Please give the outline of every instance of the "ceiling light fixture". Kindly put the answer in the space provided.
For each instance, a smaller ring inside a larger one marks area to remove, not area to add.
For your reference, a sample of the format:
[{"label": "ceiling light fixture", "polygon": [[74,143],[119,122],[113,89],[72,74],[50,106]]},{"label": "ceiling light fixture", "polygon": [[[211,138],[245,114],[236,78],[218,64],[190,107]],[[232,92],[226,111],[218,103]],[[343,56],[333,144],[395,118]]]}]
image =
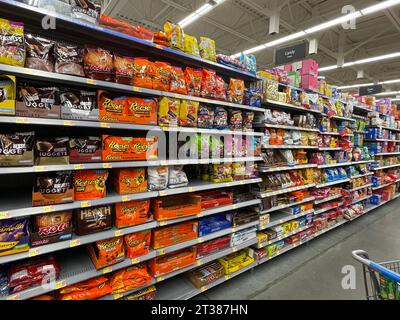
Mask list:
[{"label": "ceiling light fixture", "polygon": [[[264,49],[282,44],[301,37],[307,35],[335,26],[347,21],[354,19],[389,8],[390,7],[400,4],[400,0],[388,0],[377,4],[360,10],[331,20],[307,29],[303,31],[297,32],[291,35],[286,36],[282,38],[274,40],[250,49],[243,51],[243,53],[249,52],[253,53]],[[238,52],[230,56],[233,58],[239,57],[242,52]]]},{"label": "ceiling light fixture", "polygon": [[[343,64],[343,67],[349,67],[351,66],[364,64],[378,61],[390,59],[398,57],[400,57],[400,52],[396,52],[392,53],[379,56],[363,59],[352,62],[348,62]],[[333,70],[339,68],[339,66],[335,65],[329,65],[331,66],[322,67],[317,70],[321,72]]]},{"label": "ceiling light fixture", "polygon": [[371,86],[375,84],[389,84],[400,83],[400,79],[395,79],[391,80],[388,80],[382,81],[375,83],[370,83],[356,84],[344,86],[340,86],[337,88],[341,90],[348,89],[357,88],[362,87]]},{"label": "ceiling light fixture", "polygon": [[178,23],[182,28],[186,27],[187,26],[201,17],[213,9],[218,5],[225,1],[226,0],[212,0],[202,6],[194,12],[189,15]]}]

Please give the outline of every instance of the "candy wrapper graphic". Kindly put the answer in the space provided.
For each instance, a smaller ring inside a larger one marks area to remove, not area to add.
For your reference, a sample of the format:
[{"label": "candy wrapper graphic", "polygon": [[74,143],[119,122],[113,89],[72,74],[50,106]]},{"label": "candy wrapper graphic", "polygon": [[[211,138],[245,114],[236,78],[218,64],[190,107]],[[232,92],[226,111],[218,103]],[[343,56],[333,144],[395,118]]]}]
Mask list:
[{"label": "candy wrapper graphic", "polygon": [[29,249],[28,219],[7,219],[3,220],[0,220],[0,256],[26,251]]}]

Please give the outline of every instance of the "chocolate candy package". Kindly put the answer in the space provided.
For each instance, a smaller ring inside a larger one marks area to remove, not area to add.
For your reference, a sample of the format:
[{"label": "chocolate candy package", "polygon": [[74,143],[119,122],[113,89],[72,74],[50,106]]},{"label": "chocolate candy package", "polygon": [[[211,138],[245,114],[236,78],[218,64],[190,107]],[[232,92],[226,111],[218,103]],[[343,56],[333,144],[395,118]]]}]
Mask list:
[{"label": "chocolate candy package", "polygon": [[70,163],[80,163],[97,162],[101,162],[102,158],[102,141],[100,137],[90,136],[84,137],[71,137],[69,140],[69,153]]},{"label": "chocolate candy package", "polygon": [[26,54],[26,58],[25,67],[50,72],[54,72],[54,60],[53,55],[54,41],[40,36],[29,33],[25,34]]},{"label": "chocolate candy package", "polygon": [[21,22],[15,22],[3,19],[0,19],[0,63],[10,65],[16,66],[23,67],[25,63],[25,55],[24,36],[24,24]]},{"label": "chocolate candy package", "polygon": [[84,52],[84,69],[86,77],[93,79],[105,81],[113,81],[114,73],[114,64],[113,55],[110,51],[100,48],[86,46]]},{"label": "chocolate candy package", "polygon": [[106,181],[108,177],[108,171],[104,170],[83,170],[79,171],[74,171],[74,182],[75,200],[90,200],[104,198],[106,195]]},{"label": "chocolate candy package", "polygon": [[79,120],[90,121],[98,121],[99,117],[99,112],[96,99],[96,92],[92,91],[76,90],[64,88],[60,90],[61,117],[63,119]]},{"label": "chocolate candy package", "polygon": [[62,241],[68,240],[72,238],[72,232],[73,228],[72,221],[72,211],[60,211],[58,212],[53,212],[39,215],[35,215],[32,219],[32,224],[30,237],[31,247],[44,245],[57,242]]},{"label": "chocolate candy package", "polygon": [[112,228],[113,216],[113,211],[111,205],[104,205],[106,206],[101,206],[86,208],[79,209],[75,210],[74,214],[75,226],[75,233],[79,235],[85,235],[106,230]]},{"label": "chocolate candy package", "polygon": [[228,113],[225,108],[220,107],[216,107],[215,110],[214,115],[214,119],[213,124],[214,128],[219,129],[227,129],[228,127]]},{"label": "chocolate candy package", "polygon": [[151,191],[165,190],[168,186],[169,168],[165,166],[163,167],[150,167],[146,170],[148,170],[148,189]]},{"label": "chocolate candy package", "polygon": [[242,130],[243,124],[243,120],[242,111],[229,109],[229,120],[228,118],[229,126],[230,130]]},{"label": "chocolate candy package", "polygon": [[37,138],[35,147],[36,157],[36,165],[54,165],[69,164],[69,153],[68,147],[69,137],[55,137],[53,138]]},{"label": "chocolate candy package", "polygon": [[33,206],[41,206],[50,205],[73,202],[74,200],[74,196],[73,183],[72,176],[70,170],[65,172],[52,172],[38,175],[35,179],[33,188],[32,203]]},{"label": "chocolate candy package", "polygon": [[65,43],[57,42],[54,47],[55,67],[55,72],[57,73],[73,75],[78,76],[85,76],[83,65],[83,55],[84,51],[83,48],[73,44],[69,44]]},{"label": "chocolate candy package", "polygon": [[37,87],[26,85],[18,87],[18,96],[16,104],[16,115],[23,117],[48,118],[59,119],[60,117],[59,89],[54,87]]},{"label": "chocolate candy package", "polygon": [[29,230],[28,232],[29,220],[27,219],[20,219],[15,218],[9,219],[0,220],[0,256],[18,253],[30,250],[29,249]]},{"label": "chocolate candy package", "polygon": [[200,104],[198,111],[197,123],[197,127],[200,128],[212,129],[213,128],[214,120],[214,109],[211,107],[204,105]]},{"label": "chocolate candy package", "polygon": [[70,0],[72,15],[74,17],[91,23],[96,24],[99,19],[103,2],[103,0]]},{"label": "chocolate candy package", "polygon": [[9,289],[8,284],[8,278],[6,269],[4,266],[0,266],[0,297],[6,297],[8,294]]},{"label": "chocolate candy package", "polygon": [[34,132],[27,132],[23,133],[0,134],[0,166],[32,166],[34,163],[34,139],[35,135]]}]

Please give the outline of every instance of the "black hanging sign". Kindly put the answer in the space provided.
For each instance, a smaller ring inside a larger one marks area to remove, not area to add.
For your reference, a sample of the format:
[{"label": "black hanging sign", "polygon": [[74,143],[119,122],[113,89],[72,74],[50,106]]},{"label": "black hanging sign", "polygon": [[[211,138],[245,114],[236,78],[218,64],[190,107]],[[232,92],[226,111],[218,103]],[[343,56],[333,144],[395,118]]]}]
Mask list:
[{"label": "black hanging sign", "polygon": [[276,49],[275,54],[275,64],[278,65],[282,65],[290,63],[296,61],[304,59],[306,56],[307,44],[305,43],[304,43],[296,45],[280,49]]},{"label": "black hanging sign", "polygon": [[360,87],[359,90],[359,95],[362,96],[366,96],[375,94],[383,92],[383,86],[381,85],[371,85],[373,86]]}]

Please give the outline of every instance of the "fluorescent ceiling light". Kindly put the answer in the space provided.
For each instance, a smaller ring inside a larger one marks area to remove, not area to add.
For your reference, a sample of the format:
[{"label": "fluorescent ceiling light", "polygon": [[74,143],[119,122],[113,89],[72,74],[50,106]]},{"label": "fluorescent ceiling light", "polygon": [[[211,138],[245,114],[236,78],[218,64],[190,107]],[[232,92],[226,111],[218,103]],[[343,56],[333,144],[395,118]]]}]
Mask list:
[{"label": "fluorescent ceiling light", "polygon": [[[375,5],[374,5],[352,13],[342,16],[336,18],[331,20],[307,29],[279,39],[274,40],[268,43],[264,44],[265,48],[276,46],[285,43],[303,36],[317,32],[340,24],[344,22],[348,21],[352,19],[356,19],[362,16],[386,9],[393,6],[400,4],[400,0],[388,0]],[[234,54],[231,57],[235,58],[240,56],[241,52]],[[260,49],[261,46],[257,46],[257,51],[264,49],[262,48]],[[254,48],[246,50],[247,51],[251,50]]]},{"label": "fluorescent ceiling light", "polygon": [[296,33],[295,33],[273,41],[265,43],[264,46],[267,47],[273,47],[283,43],[305,36],[307,34],[303,31],[301,31]]},{"label": "fluorescent ceiling light", "polygon": [[[395,52],[393,53],[387,54],[385,55],[368,58],[359,60],[352,62],[348,62],[343,64],[343,67],[347,67],[351,66],[364,64],[377,61],[385,60],[397,57],[400,57],[400,52]],[[332,70],[339,68],[337,65],[332,65],[330,66],[318,68],[319,72],[322,72]]]},{"label": "fluorescent ceiling light", "polygon": [[261,45],[256,47],[255,47],[247,50],[242,53],[246,54],[249,54],[262,50],[266,48],[265,45]]},{"label": "fluorescent ceiling light", "polygon": [[337,25],[347,21],[361,17],[362,15],[360,11],[356,11],[356,12],[343,16],[337,18],[323,23],[305,30],[305,33],[309,34],[317,32]]},{"label": "fluorescent ceiling light", "polygon": [[178,23],[182,28],[183,28],[190,24],[213,9],[218,5],[225,1],[226,0],[216,0],[212,3],[214,4],[207,3],[202,6],[194,12],[189,15]]},{"label": "fluorescent ceiling light", "polygon": [[361,10],[362,15],[366,15],[379,11],[383,10],[387,8],[395,5],[400,4],[400,0],[388,0],[371,6]]},{"label": "fluorescent ceiling light", "polygon": [[395,95],[400,94],[400,91],[386,91],[388,92],[383,92],[375,94],[377,96],[384,96]]},{"label": "fluorescent ceiling light", "polygon": [[[339,86],[338,89],[342,89],[340,90],[347,89],[356,88],[370,86],[374,85],[376,83],[365,83],[361,84],[356,84],[344,86]],[[377,84],[389,84],[400,83],[400,79],[394,79],[392,80],[387,80],[378,82]]]}]

